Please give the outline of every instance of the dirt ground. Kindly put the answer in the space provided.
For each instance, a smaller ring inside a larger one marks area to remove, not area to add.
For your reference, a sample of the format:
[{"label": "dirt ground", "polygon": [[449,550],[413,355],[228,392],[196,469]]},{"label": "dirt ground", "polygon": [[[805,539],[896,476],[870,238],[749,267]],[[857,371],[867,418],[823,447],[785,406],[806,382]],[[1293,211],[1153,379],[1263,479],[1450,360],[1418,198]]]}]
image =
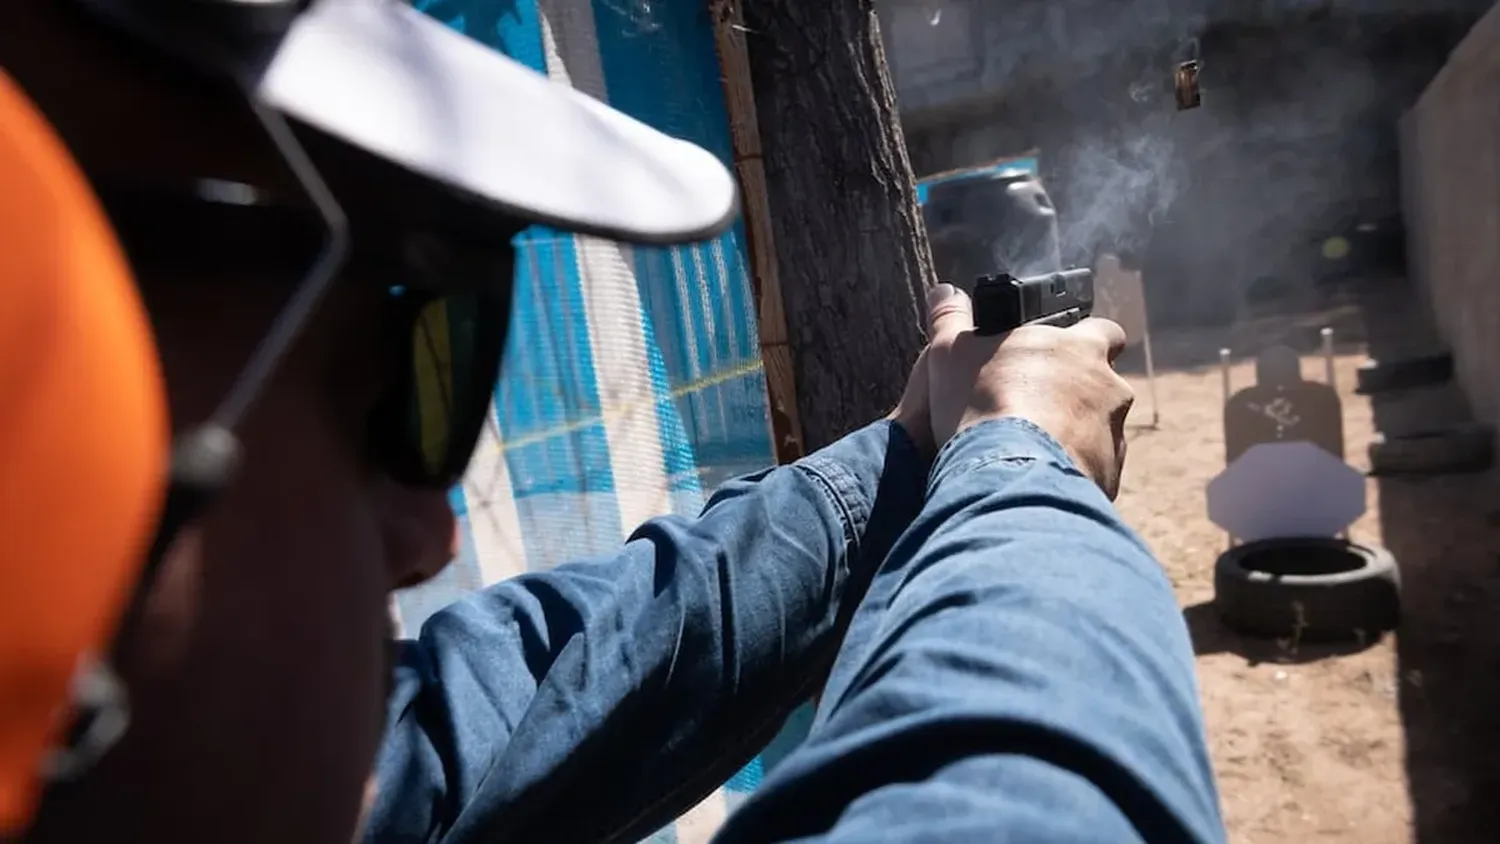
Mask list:
[{"label": "dirt ground", "polygon": [[[1347,460],[1361,470],[1368,468],[1366,449],[1377,424],[1400,417],[1401,406],[1379,407],[1352,392],[1356,368],[1365,358],[1376,328],[1351,304],[1292,319],[1275,316],[1228,331],[1175,332],[1155,340],[1160,427],[1151,430],[1151,389],[1142,373],[1129,373],[1139,398],[1130,420],[1129,456],[1118,506],[1158,555],[1171,577],[1194,639],[1212,753],[1231,841],[1240,844],[1284,842],[1500,842],[1500,554],[1500,500],[1493,475],[1368,482],[1368,512],[1350,529],[1353,540],[1390,547],[1401,566],[1405,593],[1402,629],[1374,644],[1321,650],[1242,639],[1222,628],[1212,610],[1212,569],[1227,540],[1206,516],[1205,484],[1224,467],[1219,346],[1235,348],[1234,388],[1253,384],[1252,356],[1273,343],[1286,342],[1303,352],[1304,377],[1322,381],[1325,362],[1317,352],[1317,327],[1335,324],[1337,385],[1343,399]],[[1418,395],[1406,401],[1405,416],[1422,418],[1452,412],[1452,397]]]}]

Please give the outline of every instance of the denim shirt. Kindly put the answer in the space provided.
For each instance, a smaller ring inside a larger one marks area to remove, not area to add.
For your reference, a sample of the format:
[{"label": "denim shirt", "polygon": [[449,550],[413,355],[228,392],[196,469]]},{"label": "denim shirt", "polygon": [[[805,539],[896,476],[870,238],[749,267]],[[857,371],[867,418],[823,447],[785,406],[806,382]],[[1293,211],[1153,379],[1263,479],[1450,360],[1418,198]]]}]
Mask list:
[{"label": "denim shirt", "polygon": [[366,836],[370,842],[636,842],[697,803],[753,757],[797,704],[822,687],[811,734],[726,821],[716,842],[816,841],[1219,842],[1225,838],[1205,740],[1189,638],[1168,581],[1147,548],[1053,439],[1022,419],[1002,419],[975,425],[948,442],[930,467],[898,425],[877,422],[800,461],[726,484],[697,518],[665,517],[641,525],[617,554],[510,579],[433,615],[416,641],[402,643]]}]

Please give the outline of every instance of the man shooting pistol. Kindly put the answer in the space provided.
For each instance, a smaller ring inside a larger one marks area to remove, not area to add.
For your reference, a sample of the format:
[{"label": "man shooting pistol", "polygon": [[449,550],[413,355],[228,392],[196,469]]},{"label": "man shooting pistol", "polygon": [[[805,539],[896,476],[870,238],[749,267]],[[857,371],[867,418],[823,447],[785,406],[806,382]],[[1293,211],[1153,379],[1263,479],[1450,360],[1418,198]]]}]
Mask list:
[{"label": "man shooting pistol", "polygon": [[[1192,642],[1168,577],[1116,509],[1132,390],[1111,364],[1126,342],[1120,325],[1092,318],[1062,330],[1026,324],[1080,318],[1093,302],[1089,271],[982,279],[975,297],[944,283],[927,292],[928,342],[895,409],[797,461],[723,483],[698,514],[650,518],[613,551],[504,579],[432,614],[411,639],[391,628],[388,594],[442,576],[459,543],[451,496],[496,417],[502,354],[554,355],[510,332],[515,289],[565,308],[570,290],[531,284],[514,236],[533,225],[655,247],[699,243],[735,225],[737,182],[718,154],[661,132],[454,31],[400,0],[10,0],[0,34],[0,534],[0,841],[183,844],[363,844],[641,841],[695,806],[753,759],[815,683],[825,683],[812,731],[723,822],[714,844],[1028,841],[1220,844],[1226,841],[1196,686]],[[988,250],[958,276],[1038,265]],[[522,537],[495,534],[500,544],[525,561]]]}]

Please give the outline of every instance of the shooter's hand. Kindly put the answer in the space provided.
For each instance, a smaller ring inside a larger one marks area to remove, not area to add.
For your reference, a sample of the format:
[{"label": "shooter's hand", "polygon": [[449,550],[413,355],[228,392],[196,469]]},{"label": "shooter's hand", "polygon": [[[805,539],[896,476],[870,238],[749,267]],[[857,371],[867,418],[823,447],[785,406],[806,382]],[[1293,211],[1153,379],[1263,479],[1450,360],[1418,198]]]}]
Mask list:
[{"label": "shooter's hand", "polygon": [[916,360],[899,404],[887,418],[902,427],[926,459],[930,460],[934,456],[936,449],[932,433],[930,409],[929,379],[926,348]]},{"label": "shooter's hand", "polygon": [[1019,417],[1031,421],[1057,440],[1085,473],[1113,499],[1117,493],[1125,451],[1123,423],[1134,399],[1133,391],[1111,366],[1127,341],[1122,328],[1112,321],[1092,317],[1068,328],[1025,326],[1000,336],[982,337],[973,333],[973,307],[968,295],[945,283],[933,289],[928,298],[931,341],[926,353],[931,426],[938,447],[957,433],[979,422],[1004,417]]}]

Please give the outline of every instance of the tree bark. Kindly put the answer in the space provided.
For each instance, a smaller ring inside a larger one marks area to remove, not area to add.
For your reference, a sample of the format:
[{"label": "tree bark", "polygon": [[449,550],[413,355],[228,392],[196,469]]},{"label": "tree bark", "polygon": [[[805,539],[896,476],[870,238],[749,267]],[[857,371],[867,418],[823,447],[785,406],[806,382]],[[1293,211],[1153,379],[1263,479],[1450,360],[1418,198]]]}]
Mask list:
[{"label": "tree bark", "polygon": [[819,448],[889,412],[899,399],[911,366],[926,341],[922,324],[925,290],[934,283],[932,262],[872,0],[741,0],[764,161],[765,180],[803,436],[808,450]]}]

